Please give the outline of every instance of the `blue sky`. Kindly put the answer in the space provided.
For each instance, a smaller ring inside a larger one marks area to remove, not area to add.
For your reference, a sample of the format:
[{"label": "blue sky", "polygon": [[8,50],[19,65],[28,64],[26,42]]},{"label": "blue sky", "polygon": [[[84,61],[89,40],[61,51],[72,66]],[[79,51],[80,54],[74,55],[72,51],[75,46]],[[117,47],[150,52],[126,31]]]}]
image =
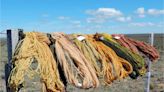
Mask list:
[{"label": "blue sky", "polygon": [[93,33],[97,32],[118,33],[148,33],[153,32],[160,33],[164,33],[164,0],[0,0],[1,5],[0,8],[0,21],[1,31],[2,31],[9,28],[17,29],[15,28],[22,28],[26,30],[27,31],[36,31],[49,32],[60,31],[68,33]]}]

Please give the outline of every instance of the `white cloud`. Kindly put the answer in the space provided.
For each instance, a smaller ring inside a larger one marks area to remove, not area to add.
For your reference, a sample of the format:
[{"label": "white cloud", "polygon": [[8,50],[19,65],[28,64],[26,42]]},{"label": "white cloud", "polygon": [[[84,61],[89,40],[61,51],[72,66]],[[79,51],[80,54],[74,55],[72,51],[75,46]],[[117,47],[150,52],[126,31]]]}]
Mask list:
[{"label": "white cloud", "polygon": [[59,16],[58,18],[59,20],[63,20],[70,19],[69,17],[65,16]]},{"label": "white cloud", "polygon": [[126,17],[127,21],[131,21],[132,18],[129,16],[130,17]]},{"label": "white cloud", "polygon": [[82,27],[81,22],[82,21],[76,20],[72,21],[70,21],[75,28],[79,28]]},{"label": "white cloud", "polygon": [[80,24],[82,22],[78,20],[73,20],[75,21],[71,21],[71,23],[76,24]]},{"label": "white cloud", "polygon": [[43,17],[49,17],[49,14],[45,13],[45,14],[40,15]]},{"label": "white cloud", "polygon": [[136,12],[138,15],[138,16],[142,18],[145,17],[145,9],[142,7],[141,7],[137,9]]},{"label": "white cloud", "polygon": [[116,20],[120,22],[124,22],[132,20],[131,19],[131,17],[124,17],[123,13],[121,11],[114,8],[99,8],[95,10],[87,10],[86,13],[87,14],[92,16],[86,19],[87,23],[103,23],[109,21],[116,21]]},{"label": "white cloud", "polygon": [[160,22],[159,21],[158,27],[160,27],[164,28],[164,21]]},{"label": "white cloud", "polygon": [[122,22],[124,22],[131,21],[131,17],[129,16],[127,17],[119,17],[115,20]]},{"label": "white cloud", "polygon": [[164,15],[164,10],[163,9],[159,10],[161,9],[150,9],[146,10],[142,7],[141,7],[137,9],[136,12],[138,15],[138,16],[142,18],[146,16],[147,15],[153,15],[151,16],[160,15]]},{"label": "white cloud", "polygon": [[139,15],[140,18],[144,18],[146,16],[144,15]]},{"label": "white cloud", "polygon": [[83,26],[80,24],[79,24],[74,27],[80,28]]},{"label": "white cloud", "polygon": [[164,10],[151,9],[148,9],[147,13],[150,15],[164,15]]},{"label": "white cloud", "polygon": [[121,11],[117,10],[114,8],[99,8],[96,10],[87,10],[86,13],[90,15],[92,15],[98,17],[102,17],[105,18],[103,17],[107,18],[112,17],[121,16],[122,15]]},{"label": "white cloud", "polygon": [[125,17],[121,17],[117,18],[118,21],[125,22],[126,21]]},{"label": "white cloud", "polygon": [[155,24],[151,22],[137,22],[135,23],[130,23],[130,25],[135,26],[143,27],[148,26],[155,26]]},{"label": "white cloud", "polygon": [[93,17],[95,18],[88,18],[86,19],[87,23],[104,23],[106,20],[103,18],[97,18]]},{"label": "white cloud", "polygon": [[100,25],[95,25],[95,28],[99,29],[103,27]]}]

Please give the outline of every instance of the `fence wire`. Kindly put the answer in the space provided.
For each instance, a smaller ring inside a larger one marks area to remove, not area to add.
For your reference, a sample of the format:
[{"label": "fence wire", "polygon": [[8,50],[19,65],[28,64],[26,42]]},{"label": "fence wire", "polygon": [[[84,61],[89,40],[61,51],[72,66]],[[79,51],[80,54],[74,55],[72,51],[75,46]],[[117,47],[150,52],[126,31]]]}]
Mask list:
[{"label": "fence wire", "polygon": [[[129,82],[118,82],[118,85],[117,82],[112,84],[112,85],[108,87],[100,86],[100,87],[96,89],[92,89],[86,90],[76,88],[70,85],[68,85],[67,90],[71,92],[77,92],[75,91],[84,92],[94,92],[92,91],[99,92],[114,92],[122,90],[122,92],[126,92],[133,91],[133,92],[140,91],[144,91],[146,86],[145,85],[146,79],[142,78],[144,79],[139,79],[142,81],[136,81],[136,84],[137,86],[134,85]],[[6,33],[5,31],[1,31],[0,34],[0,66],[0,92],[6,92],[5,81],[5,65],[7,62],[7,40]],[[28,79],[26,75],[25,86],[21,91],[26,90],[28,92],[39,92],[41,91],[41,87],[40,80],[39,76],[37,76],[32,80]],[[154,45],[158,50],[161,54],[162,57],[164,54],[164,34],[155,34],[154,37]],[[126,36],[127,36],[134,39],[142,41],[149,43],[150,43],[150,34],[126,34]],[[160,78],[164,78],[164,75],[159,75]],[[152,66],[153,68],[154,70],[154,66]],[[143,88],[139,88],[139,86],[141,87]],[[129,81],[131,80],[126,79]],[[126,85],[127,87],[124,86]],[[134,87],[131,86],[133,85]],[[133,89],[135,88],[136,90]],[[160,66],[162,66],[161,64]],[[154,75],[154,72],[153,73]]]}]

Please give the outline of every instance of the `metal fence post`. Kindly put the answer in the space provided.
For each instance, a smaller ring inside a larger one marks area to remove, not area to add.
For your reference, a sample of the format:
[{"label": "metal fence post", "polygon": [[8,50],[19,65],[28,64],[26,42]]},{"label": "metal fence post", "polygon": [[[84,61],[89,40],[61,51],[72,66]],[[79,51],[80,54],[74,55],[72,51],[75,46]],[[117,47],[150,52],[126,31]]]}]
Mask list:
[{"label": "metal fence post", "polygon": [[[148,67],[147,80],[146,88],[146,92],[150,92],[150,85],[151,71],[151,60],[149,58]],[[149,34],[151,35],[149,41],[150,39],[151,46],[153,46],[154,42],[154,33]]]},{"label": "metal fence post", "polygon": [[11,92],[11,91],[8,86],[8,81],[7,81],[11,70],[12,68],[11,64],[12,56],[14,53],[15,48],[17,43],[19,39],[19,31],[22,31],[22,29],[13,30],[9,29],[5,31],[7,31],[7,44],[8,58],[8,62],[5,66],[5,76],[6,86],[6,90],[7,92]]}]

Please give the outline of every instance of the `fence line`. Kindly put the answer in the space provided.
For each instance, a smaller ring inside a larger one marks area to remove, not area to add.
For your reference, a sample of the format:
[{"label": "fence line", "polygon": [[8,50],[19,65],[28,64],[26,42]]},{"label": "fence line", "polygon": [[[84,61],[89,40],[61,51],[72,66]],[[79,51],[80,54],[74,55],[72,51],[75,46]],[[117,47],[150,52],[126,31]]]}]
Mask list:
[{"label": "fence line", "polygon": [[0,33],[1,34],[7,34],[5,33]]}]

